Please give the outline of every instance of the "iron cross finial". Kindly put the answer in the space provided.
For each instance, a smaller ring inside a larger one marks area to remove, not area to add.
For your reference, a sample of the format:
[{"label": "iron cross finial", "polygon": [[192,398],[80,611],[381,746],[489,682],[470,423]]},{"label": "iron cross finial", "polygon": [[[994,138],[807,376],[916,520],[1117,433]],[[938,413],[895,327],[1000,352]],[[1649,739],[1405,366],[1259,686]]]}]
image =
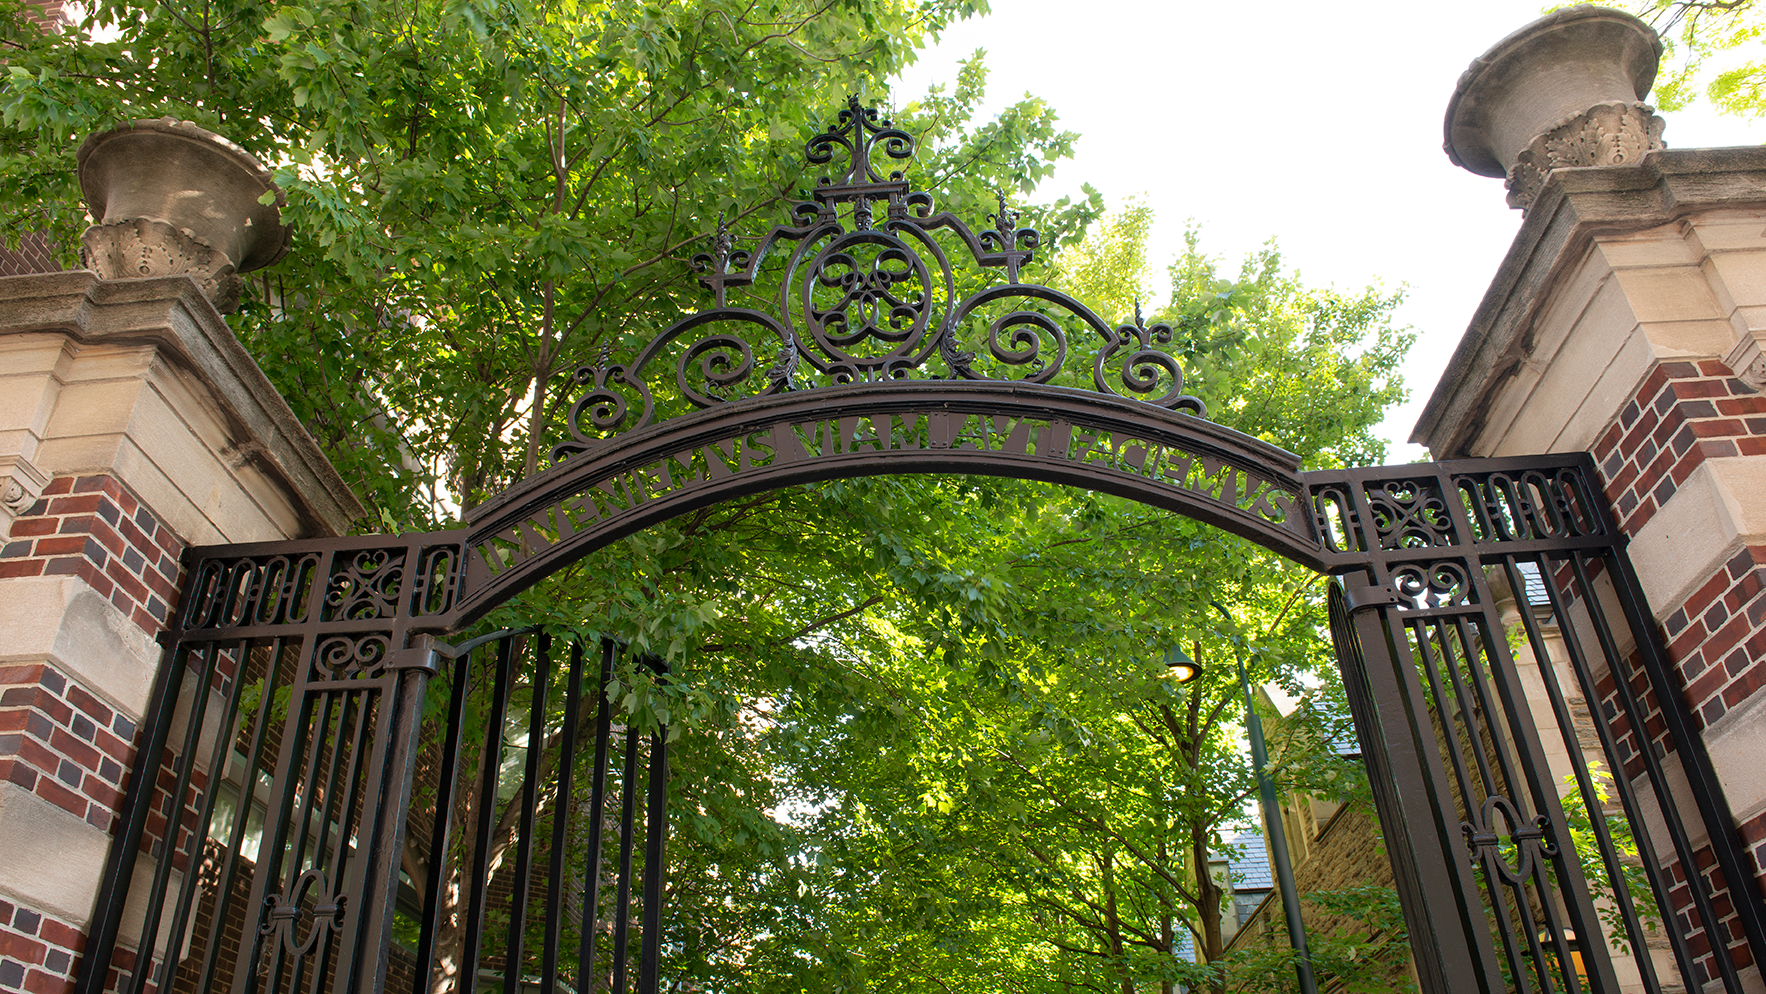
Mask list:
[{"label": "iron cross finial", "polygon": [[[752,281],[740,271],[748,264],[749,252],[734,250],[735,240],[726,221],[724,213],[720,211],[716,228],[712,238],[712,251],[695,254],[690,261],[691,269],[700,274],[699,283],[713,291],[718,308],[726,306],[726,288],[730,285],[743,286]],[[732,267],[739,271],[731,272]]]}]

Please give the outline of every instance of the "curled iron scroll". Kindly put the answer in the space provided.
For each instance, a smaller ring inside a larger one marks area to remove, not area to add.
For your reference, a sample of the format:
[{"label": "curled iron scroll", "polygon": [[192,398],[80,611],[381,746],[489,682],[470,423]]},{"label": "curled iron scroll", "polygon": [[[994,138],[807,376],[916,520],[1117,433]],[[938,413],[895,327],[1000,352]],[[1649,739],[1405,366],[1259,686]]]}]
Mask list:
[{"label": "curled iron scroll", "polygon": [[[707,251],[694,254],[687,265],[714,297],[716,307],[686,317],[658,333],[628,362],[602,361],[575,369],[575,384],[582,389],[566,417],[570,439],[552,448],[554,463],[691,408],[705,409],[741,397],[911,378],[1008,381],[1081,387],[1086,377],[1076,370],[1063,382],[1074,349],[1091,340],[1090,389],[1170,411],[1206,417],[1203,401],[1187,393],[1171,326],[1135,320],[1113,328],[1077,300],[1053,288],[1020,282],[1019,268],[1033,260],[1043,238],[1001,197],[990,228],[977,232],[950,212],[936,212],[932,195],[911,188],[900,169],[885,175],[872,163],[874,155],[904,163],[914,155],[914,137],[851,98],[835,125],[808,140],[805,156],[811,165],[831,165],[839,148],[850,154],[843,175],[820,177],[810,200],[793,205],[790,224],[775,225],[750,248],[740,249],[721,215]],[[946,244],[959,240],[975,266],[1004,277],[961,301]],[[778,279],[777,313],[726,306],[727,290],[753,285]],[[673,350],[673,383],[652,371],[666,348]],[[775,254],[787,254],[783,265],[762,269]]]}]

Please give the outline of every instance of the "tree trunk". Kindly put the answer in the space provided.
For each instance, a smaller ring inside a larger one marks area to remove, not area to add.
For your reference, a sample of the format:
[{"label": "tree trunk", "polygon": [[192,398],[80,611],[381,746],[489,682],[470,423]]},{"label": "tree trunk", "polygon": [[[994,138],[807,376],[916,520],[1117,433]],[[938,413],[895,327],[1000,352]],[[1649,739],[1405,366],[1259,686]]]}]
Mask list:
[{"label": "tree trunk", "polygon": [[[1193,823],[1191,827],[1192,857],[1194,861],[1196,884],[1202,932],[1201,960],[1213,965],[1223,958],[1224,952],[1221,923],[1221,903],[1223,892],[1211,876],[1207,844],[1208,832],[1206,824]],[[1225,994],[1225,976],[1216,971],[1209,980],[1210,989],[1217,994]]]}]

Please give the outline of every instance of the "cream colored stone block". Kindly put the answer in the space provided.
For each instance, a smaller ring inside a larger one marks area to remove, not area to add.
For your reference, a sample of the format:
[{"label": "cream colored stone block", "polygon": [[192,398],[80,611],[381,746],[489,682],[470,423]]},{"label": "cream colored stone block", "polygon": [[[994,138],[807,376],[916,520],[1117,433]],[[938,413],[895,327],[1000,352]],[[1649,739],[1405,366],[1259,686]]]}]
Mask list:
[{"label": "cream colored stone block", "polygon": [[69,357],[58,370],[58,376],[67,383],[140,380],[155,362],[156,354],[154,348],[135,345],[86,344],[69,343]]},{"label": "cream colored stone block", "polygon": [[[1626,297],[1617,281],[1608,280],[1593,296],[1572,327],[1556,331],[1552,347],[1543,342],[1528,362],[1537,380],[1514,417],[1504,426],[1496,455],[1529,454],[1551,451],[1568,423],[1586,408],[1598,376],[1612,366],[1638,327]],[[1549,330],[1541,328],[1542,340]]]},{"label": "cream colored stone block", "polygon": [[1739,306],[1731,313],[1730,324],[1738,338],[1745,334],[1766,332],[1766,305],[1759,306]]},{"label": "cream colored stone block", "polygon": [[1766,246],[1766,212],[1753,211],[1709,211],[1701,214],[1690,225],[1689,240],[1694,240],[1706,252],[1718,252],[1734,249],[1745,249]]},{"label": "cream colored stone block", "polygon": [[1612,268],[1602,254],[1591,249],[1583,254],[1574,266],[1556,284],[1557,291],[1541,302],[1539,311],[1532,321],[1530,330],[1535,352],[1555,350],[1572,329],[1585,320],[1585,313],[1599,294],[1613,282]]},{"label": "cream colored stone block", "polygon": [[[1727,803],[1737,822],[1746,822],[1766,809],[1766,765],[1759,760],[1766,745],[1766,708],[1758,697],[1705,730],[1707,751]],[[1664,764],[1665,779],[1683,823],[1690,845],[1695,849],[1707,844],[1710,836],[1692,799],[1691,786],[1680,763],[1672,758]],[[1633,780],[1633,789],[1639,801],[1648,835],[1657,853],[1665,859],[1673,853],[1672,842],[1658,801],[1646,774]]]},{"label": "cream colored stone block", "polygon": [[1629,553],[1649,603],[1659,619],[1671,614],[1693,591],[1723,565],[1740,545],[1766,543],[1766,460],[1736,457],[1707,460],[1699,466],[1642,528],[1631,543]]},{"label": "cream colored stone block", "polygon": [[1720,320],[1704,319],[1688,321],[1667,321],[1645,322],[1641,326],[1657,356],[1664,359],[1702,358],[1722,355],[1733,345],[1735,334],[1727,318]]},{"label": "cream colored stone block", "polygon": [[1716,289],[1719,302],[1726,312],[1743,305],[1758,305],[1766,302],[1766,246],[1752,250],[1713,254],[1705,262],[1706,272],[1713,274],[1712,284]]},{"label": "cream colored stone block", "polygon": [[145,708],[160,655],[158,646],[118,609],[79,578],[64,575],[6,579],[0,602],[0,662],[47,661],[131,718],[139,718]]},{"label": "cream colored stone block", "polygon": [[[193,473],[184,475],[184,479],[176,482],[128,438],[118,439],[118,448],[110,457],[112,470],[145,506],[151,507],[158,518],[188,545],[220,544],[231,540],[215,524],[204,510],[190,500],[189,491],[196,491],[212,506],[212,491],[222,485],[218,475],[207,478],[207,489],[203,488],[204,481]],[[281,533],[270,540],[285,538]]]},{"label": "cream colored stone block", "polygon": [[1615,275],[1623,288],[1639,321],[1645,323],[1683,321],[1701,319],[1722,319],[1726,316],[1717,301],[1702,270],[1691,265],[1666,269],[1630,269],[1617,271]]},{"label": "cream colored stone block", "polygon": [[1739,823],[1745,823],[1766,808],[1766,764],[1760,760],[1766,756],[1766,695],[1755,694],[1705,728],[1703,736],[1719,782]]},{"label": "cream colored stone block", "polygon": [[45,333],[24,333],[0,338],[0,377],[46,375],[55,374],[67,355],[66,340],[63,336]]},{"label": "cream colored stone block", "polygon": [[108,834],[11,782],[0,782],[0,838],[5,840],[5,858],[0,860],[0,893],[12,900],[36,908],[82,926],[90,920],[101,874],[109,846]]},{"label": "cream colored stone block", "polygon": [[52,476],[74,475],[99,471],[108,472],[114,466],[119,450],[127,440],[119,433],[103,433],[76,437],[46,439],[38,446],[36,463]]},{"label": "cream colored stone block", "polygon": [[1606,367],[1602,369],[1582,404],[1544,451],[1567,452],[1592,450],[1615,417],[1635,395],[1642,381],[1647,377],[1657,358],[1651,345],[1640,329],[1633,329]]},{"label": "cream colored stone block", "polygon": [[0,432],[26,432],[38,437],[43,433],[60,388],[59,381],[49,374],[34,374],[0,378]]},{"label": "cream colored stone block", "polygon": [[[91,920],[110,843],[108,834],[10,782],[0,782],[0,839],[5,839],[6,859],[0,859],[0,895],[83,927]],[[144,926],[151,887],[151,866],[148,860],[137,861],[129,901],[122,916],[119,945],[134,949]],[[172,871],[157,933],[161,949],[170,935],[170,926],[184,875]]]},{"label": "cream colored stone block", "polygon": [[63,386],[45,433],[45,439],[67,439],[123,433],[127,429],[144,386],[140,378],[125,380],[73,381]]},{"label": "cream colored stone block", "polygon": [[1597,250],[1613,268],[1665,267],[1699,266],[1704,253],[1695,245],[1690,245],[1676,224],[1628,234],[1603,236],[1596,239]]}]

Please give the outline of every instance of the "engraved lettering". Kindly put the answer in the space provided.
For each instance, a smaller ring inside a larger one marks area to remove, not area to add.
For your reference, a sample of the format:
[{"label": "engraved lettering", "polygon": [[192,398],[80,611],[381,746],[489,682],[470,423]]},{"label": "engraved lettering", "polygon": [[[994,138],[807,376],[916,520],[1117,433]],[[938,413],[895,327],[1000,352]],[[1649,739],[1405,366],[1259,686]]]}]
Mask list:
[{"label": "engraved lettering", "polygon": [[[741,465],[743,469],[763,467],[770,465],[777,459],[783,461],[775,450],[771,434],[758,432],[749,435],[744,439],[741,454]],[[779,425],[774,432],[783,431],[790,438],[789,428]],[[791,444],[795,445],[795,439],[791,438]]]},{"label": "engraved lettering", "polygon": [[892,434],[898,441],[892,446],[899,450],[916,450],[920,448],[921,415],[891,415],[891,421],[900,427],[892,430]]}]

